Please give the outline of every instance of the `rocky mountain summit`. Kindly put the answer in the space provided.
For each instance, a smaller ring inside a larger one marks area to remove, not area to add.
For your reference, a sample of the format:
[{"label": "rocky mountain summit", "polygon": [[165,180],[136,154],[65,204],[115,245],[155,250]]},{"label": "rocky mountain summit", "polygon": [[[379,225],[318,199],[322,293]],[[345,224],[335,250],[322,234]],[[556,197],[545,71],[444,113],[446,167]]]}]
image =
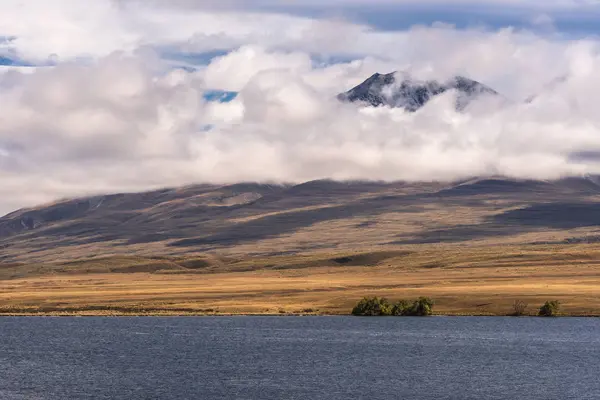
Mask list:
[{"label": "rocky mountain summit", "polygon": [[437,96],[451,90],[457,90],[456,109],[463,110],[473,99],[483,95],[498,95],[498,92],[479,82],[461,76],[457,76],[441,83],[435,80],[422,81],[414,79],[408,75],[394,72],[387,74],[375,74],[362,83],[347,92],[338,95],[339,100],[347,102],[361,102],[375,107],[382,106],[397,108],[403,108],[408,111],[413,112],[424,106],[428,101]]}]

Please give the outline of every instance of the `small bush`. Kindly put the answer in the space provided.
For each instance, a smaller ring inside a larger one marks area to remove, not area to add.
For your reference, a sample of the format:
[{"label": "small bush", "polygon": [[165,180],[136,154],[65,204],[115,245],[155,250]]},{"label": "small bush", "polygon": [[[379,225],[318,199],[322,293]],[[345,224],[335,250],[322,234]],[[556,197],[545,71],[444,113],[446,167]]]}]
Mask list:
[{"label": "small bush", "polygon": [[352,311],[352,315],[359,316],[382,316],[391,315],[392,311],[392,308],[387,299],[383,298],[373,297],[371,298],[365,297],[354,307]]},{"label": "small bush", "polygon": [[516,300],[513,304],[513,313],[512,315],[516,316],[520,316],[524,315],[528,306],[528,304],[520,300]]},{"label": "small bush", "polygon": [[411,308],[412,306],[410,302],[406,300],[401,300],[396,303],[393,306],[391,314],[394,316],[405,316],[410,315]]},{"label": "small bush", "polygon": [[407,315],[416,316],[428,316],[432,315],[432,313],[434,302],[429,298],[425,297],[421,297],[415,301],[410,309],[410,313]]},{"label": "small bush", "polygon": [[540,309],[538,314],[539,316],[548,317],[553,317],[558,315],[560,308],[560,302],[558,301],[547,301]]}]

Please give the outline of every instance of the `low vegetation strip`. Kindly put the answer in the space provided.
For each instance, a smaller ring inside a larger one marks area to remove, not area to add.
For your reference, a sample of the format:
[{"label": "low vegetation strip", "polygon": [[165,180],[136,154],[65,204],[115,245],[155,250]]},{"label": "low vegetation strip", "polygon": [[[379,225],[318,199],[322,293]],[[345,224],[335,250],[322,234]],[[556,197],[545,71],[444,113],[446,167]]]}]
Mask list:
[{"label": "low vegetation strip", "polygon": [[[433,307],[435,303],[433,300],[427,297],[421,297],[415,301],[400,300],[392,304],[386,298],[372,297],[363,297],[352,310],[351,314],[355,316],[428,316],[433,315]],[[545,302],[540,308],[537,315],[543,317],[555,317],[559,315],[560,305],[559,301],[554,300]],[[508,314],[511,316],[529,316],[526,312],[528,304],[520,300],[516,300],[513,304],[513,312]]]},{"label": "low vegetation strip", "polygon": [[[71,307],[46,306],[38,307],[0,307],[0,315],[30,316],[47,315],[66,316],[70,315],[127,316],[159,316],[163,315],[196,316],[265,315],[303,316],[310,315],[328,315],[328,313],[312,308],[307,308],[296,310],[286,310],[282,308],[275,308],[259,313],[237,312],[231,312],[210,308],[180,307],[147,307],[131,305],[127,306],[95,305],[85,305],[87,306]],[[363,297],[352,310],[351,314],[355,316],[408,316],[419,317],[433,315],[434,301],[427,297],[421,297],[414,301],[402,300],[393,303],[382,297]],[[551,317],[564,316],[560,312],[561,302],[553,300],[543,303],[536,315],[542,317]],[[522,301],[518,300],[513,303],[512,310],[507,316],[534,316],[526,312],[527,304]],[[519,308],[520,312],[514,311]]]}]

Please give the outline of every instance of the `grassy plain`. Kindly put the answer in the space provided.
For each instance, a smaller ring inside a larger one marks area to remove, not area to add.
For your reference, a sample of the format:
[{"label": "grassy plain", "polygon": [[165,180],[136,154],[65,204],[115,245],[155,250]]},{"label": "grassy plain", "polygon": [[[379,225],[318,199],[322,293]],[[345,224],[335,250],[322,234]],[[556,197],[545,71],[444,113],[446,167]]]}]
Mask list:
[{"label": "grassy plain", "polygon": [[591,244],[569,245],[426,245],[368,249],[358,252],[329,252],[287,256],[220,258],[213,255],[193,258],[141,257],[116,256],[58,264],[0,264],[0,314],[97,315],[309,314],[348,314],[355,303],[364,296],[384,296],[392,300],[427,296],[436,300],[435,313],[447,315],[508,315],[514,300],[521,300],[529,304],[527,311],[533,315],[546,300],[560,300],[565,315],[600,315],[600,245]]}]

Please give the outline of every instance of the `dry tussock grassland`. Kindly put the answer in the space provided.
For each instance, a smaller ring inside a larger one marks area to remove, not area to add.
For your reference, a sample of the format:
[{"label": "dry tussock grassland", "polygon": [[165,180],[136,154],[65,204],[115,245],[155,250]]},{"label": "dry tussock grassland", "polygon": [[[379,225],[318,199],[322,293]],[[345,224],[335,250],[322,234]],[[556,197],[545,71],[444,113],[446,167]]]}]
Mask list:
[{"label": "dry tussock grassland", "polygon": [[600,245],[476,245],[427,245],[399,247],[358,252],[327,252],[293,256],[221,258],[214,256],[187,258],[108,257],[62,264],[6,265],[0,268],[0,314],[75,314],[88,315],[151,314],[155,315],[206,314],[280,314],[294,313],[348,314],[354,304],[364,296],[385,296],[392,300],[428,296],[436,301],[435,311],[440,314],[465,315],[505,315],[510,313],[514,300],[521,300],[529,304],[528,311],[533,314],[546,300],[558,300],[563,304],[562,311],[568,315],[600,315]]}]

